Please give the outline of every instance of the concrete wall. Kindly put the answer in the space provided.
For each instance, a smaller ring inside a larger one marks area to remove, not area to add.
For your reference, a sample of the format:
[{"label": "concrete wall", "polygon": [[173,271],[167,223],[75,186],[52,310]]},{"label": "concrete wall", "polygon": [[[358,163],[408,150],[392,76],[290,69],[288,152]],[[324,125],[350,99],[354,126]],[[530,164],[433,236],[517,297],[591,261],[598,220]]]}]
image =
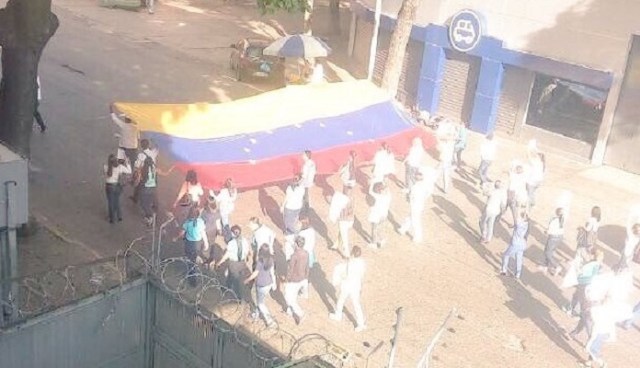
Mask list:
[{"label": "concrete wall", "polygon": [[[597,69],[623,73],[631,33],[640,33],[640,22],[638,18],[640,11],[640,1],[629,0],[444,0],[422,0],[416,20],[416,25],[439,24],[447,24],[450,17],[458,11],[466,8],[475,10],[483,14],[485,18],[488,35],[504,41],[506,48],[526,52],[575,64],[580,64]],[[403,0],[383,0],[383,13],[395,18]],[[376,0],[357,0],[373,10]]]}]

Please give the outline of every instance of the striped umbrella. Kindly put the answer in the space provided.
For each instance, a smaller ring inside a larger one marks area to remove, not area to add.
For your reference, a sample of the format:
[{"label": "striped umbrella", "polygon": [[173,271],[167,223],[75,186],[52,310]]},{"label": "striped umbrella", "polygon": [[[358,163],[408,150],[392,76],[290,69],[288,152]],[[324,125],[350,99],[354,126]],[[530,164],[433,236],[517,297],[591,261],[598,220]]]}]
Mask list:
[{"label": "striped umbrella", "polygon": [[332,52],[331,48],[323,41],[317,37],[309,35],[299,34],[282,37],[275,41],[266,48],[264,49],[263,54],[272,56],[294,58],[303,58],[326,57]]}]

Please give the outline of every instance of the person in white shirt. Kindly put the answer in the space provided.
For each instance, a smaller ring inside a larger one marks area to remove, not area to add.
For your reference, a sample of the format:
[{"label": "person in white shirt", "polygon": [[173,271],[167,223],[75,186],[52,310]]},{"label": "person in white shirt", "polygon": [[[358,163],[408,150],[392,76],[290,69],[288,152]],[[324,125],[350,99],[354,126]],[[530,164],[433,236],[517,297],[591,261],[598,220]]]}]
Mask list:
[{"label": "person in white shirt", "polygon": [[[267,245],[271,255],[275,255],[274,251],[275,233],[271,228],[262,223],[262,221],[257,217],[251,217],[249,221],[249,227],[253,233],[251,240],[251,245],[255,256],[257,257],[258,251],[263,244]],[[254,258],[254,263],[256,260]]]},{"label": "person in white shirt", "polygon": [[37,76],[36,81],[36,88],[37,86],[36,94],[36,98],[33,115],[42,133],[46,131],[47,127],[45,122],[40,112],[39,111],[39,106],[42,99],[42,93],[41,86],[39,78],[39,76]]},{"label": "person in white shirt", "polygon": [[419,169],[422,165],[425,154],[424,145],[423,147],[422,141],[419,137],[415,137],[412,142],[412,145],[404,161],[405,167],[405,186],[407,190],[412,186],[415,180],[415,174]]},{"label": "person in white shirt", "polygon": [[536,151],[535,153],[532,153],[529,159],[529,166],[527,171],[526,184],[526,192],[527,190],[529,208],[533,208],[536,203],[536,197],[535,195],[537,190],[542,183],[544,178],[545,168],[545,155]]},{"label": "person in white shirt", "polygon": [[340,178],[343,184],[343,187],[354,187],[357,181],[356,176],[356,162],[357,154],[354,150],[350,151],[348,159],[346,163],[342,165],[339,171]]},{"label": "person in white shirt", "polygon": [[456,125],[449,119],[445,119],[440,124],[436,132],[436,137],[438,142],[439,158],[440,161],[439,166],[439,170],[441,171],[443,180],[443,185],[442,189],[445,194],[447,193],[451,184],[451,172],[453,164],[455,145],[458,135],[458,131]]},{"label": "person in white shirt", "polygon": [[210,196],[213,196],[216,200],[220,214],[221,221],[221,225],[224,233],[226,227],[228,229],[230,225],[230,217],[233,212],[235,208],[235,202],[237,199],[238,194],[237,189],[234,187],[232,178],[227,178],[225,182],[224,186],[217,195],[210,189]]},{"label": "person in white shirt", "polygon": [[[378,182],[371,185],[369,193],[374,199],[374,203],[369,212],[368,220],[371,224],[371,240],[370,247],[376,248],[380,248],[384,245],[385,241],[382,235],[382,228],[388,216],[391,202],[391,196],[389,191],[385,184],[381,182]],[[415,178],[416,174],[412,173],[412,177]]]},{"label": "person in white shirt", "polygon": [[120,196],[122,191],[122,187],[120,183],[120,176],[124,174],[131,174],[131,167],[125,159],[119,159],[112,153],[108,158],[107,163],[104,167],[105,181],[105,191],[107,199],[108,209],[108,214],[110,223],[114,223],[116,219],[120,222],[122,218],[120,206]]},{"label": "person in white shirt", "polygon": [[545,261],[542,271],[549,271],[552,275],[556,275],[559,270],[559,263],[554,257],[557,247],[561,244],[563,237],[565,220],[563,208],[557,208],[555,211],[555,215],[550,221],[546,231],[547,237],[547,241],[544,249]]},{"label": "person in white shirt", "polygon": [[232,238],[227,245],[225,253],[221,259],[215,263],[215,268],[220,267],[224,262],[228,261],[227,287],[234,291],[238,299],[242,301],[247,300],[247,295],[244,281],[251,273],[247,265],[247,261],[251,259],[252,253],[251,248],[247,241],[241,234],[241,230],[239,226],[235,225],[230,229]]},{"label": "person in white shirt", "polygon": [[527,208],[528,196],[526,188],[526,184],[527,176],[523,165],[516,161],[512,164],[512,167],[509,173],[509,184],[507,192],[508,196],[508,205],[511,210],[514,227],[519,209]]},{"label": "person in white shirt", "polygon": [[197,173],[193,170],[188,170],[186,174],[185,179],[173,204],[173,208],[175,208],[179,205],[188,208],[194,206],[200,206],[202,197],[204,196],[204,191],[201,185],[198,180]]},{"label": "person in white shirt", "polygon": [[285,236],[297,233],[298,227],[299,216],[304,204],[304,198],[306,190],[302,182],[302,178],[298,174],[288,186],[285,192],[285,197],[281,209],[283,215],[284,229]]},{"label": "person in white shirt", "polygon": [[314,183],[316,172],[317,171],[315,162],[311,159],[311,151],[307,150],[303,153],[303,164],[301,172],[301,176],[302,186],[304,187],[303,208],[305,210],[309,210],[310,207],[309,202],[309,192],[310,188],[314,186]]},{"label": "person in white shirt", "polygon": [[126,156],[131,164],[135,166],[138,156],[138,151],[139,131],[135,123],[130,118],[123,114],[119,114],[112,103],[110,107],[111,118],[114,124],[118,126],[120,130],[119,135],[119,141],[118,158],[123,158]]},{"label": "person in white shirt", "polygon": [[491,181],[488,175],[489,169],[495,158],[497,147],[494,137],[493,133],[488,133],[481,145],[480,150],[480,158],[481,160],[478,169],[478,174],[480,178],[480,185],[482,186],[486,183]]},{"label": "person in white shirt", "polygon": [[351,187],[344,187],[342,192],[336,192],[331,199],[329,211],[329,220],[333,223],[338,225],[339,238],[330,249],[337,249],[342,248],[340,251],[343,256],[347,258],[350,253],[350,243],[349,238],[350,230],[353,226],[355,220],[354,213],[353,198],[351,195]]},{"label": "person in white shirt", "polygon": [[[300,215],[300,222],[301,228],[297,235],[305,240],[303,249],[308,253],[309,269],[312,271],[317,261],[315,253],[316,237],[316,233],[312,226],[309,217],[305,214]],[[300,292],[301,296],[307,300],[309,293],[309,283],[307,279],[307,283],[303,287]]]},{"label": "person in white shirt", "polygon": [[360,332],[366,329],[364,315],[360,300],[363,280],[365,272],[366,266],[364,261],[361,257],[361,250],[359,246],[354,246],[349,259],[346,264],[339,264],[334,272],[333,282],[335,287],[339,287],[339,294],[334,313],[329,314],[331,320],[341,321],[345,302],[349,297],[351,300],[356,321],[355,332]]},{"label": "person in white shirt", "polygon": [[380,148],[374,156],[373,162],[373,166],[372,177],[371,182],[382,182],[386,179],[388,175],[392,174],[395,170],[395,158],[389,147],[386,143],[382,143]]},{"label": "person in white shirt", "polygon": [[416,175],[416,181],[411,188],[408,196],[410,208],[410,214],[405,220],[403,224],[398,231],[402,235],[411,232],[413,243],[421,243],[423,240],[423,231],[422,226],[423,214],[426,200],[432,193],[437,174],[432,168],[422,168]]},{"label": "person in white shirt", "polygon": [[497,217],[506,209],[507,201],[507,192],[503,189],[501,180],[496,180],[494,183],[494,187],[488,195],[488,197],[480,222],[480,231],[481,243],[485,245],[491,241],[494,233],[494,227]]},{"label": "person in white shirt", "polygon": [[[134,183],[136,180],[136,176],[141,176],[142,174],[141,170],[144,164],[146,159],[149,158],[153,161],[153,163],[157,168],[157,162],[156,162],[159,150],[155,147],[152,147],[151,142],[147,139],[142,139],[140,142],[140,148],[141,150],[138,154],[136,159],[133,163],[134,177]],[[136,204],[138,201],[140,192],[142,187],[142,183],[140,183],[134,188],[134,192],[131,198]]]}]

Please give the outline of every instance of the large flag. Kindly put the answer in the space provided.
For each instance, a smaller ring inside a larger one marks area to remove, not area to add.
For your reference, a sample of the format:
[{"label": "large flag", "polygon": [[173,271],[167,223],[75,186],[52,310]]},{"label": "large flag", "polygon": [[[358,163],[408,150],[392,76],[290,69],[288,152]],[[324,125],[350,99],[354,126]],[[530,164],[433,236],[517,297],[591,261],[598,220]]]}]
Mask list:
[{"label": "large flag", "polygon": [[386,142],[396,154],[401,156],[407,153],[413,138],[420,137],[427,148],[433,145],[432,136],[414,124],[386,93],[367,81],[356,81],[313,85],[291,86],[254,96],[224,103],[160,104],[116,103],[117,107],[135,121],[143,136],[154,141],[163,155],[167,156],[182,170],[195,169],[203,185],[218,189],[227,178],[232,178],[239,188],[249,188],[290,179],[300,172],[303,152],[310,149],[319,174],[334,174],[346,160],[351,150],[357,151],[360,161],[370,160],[382,142]]}]

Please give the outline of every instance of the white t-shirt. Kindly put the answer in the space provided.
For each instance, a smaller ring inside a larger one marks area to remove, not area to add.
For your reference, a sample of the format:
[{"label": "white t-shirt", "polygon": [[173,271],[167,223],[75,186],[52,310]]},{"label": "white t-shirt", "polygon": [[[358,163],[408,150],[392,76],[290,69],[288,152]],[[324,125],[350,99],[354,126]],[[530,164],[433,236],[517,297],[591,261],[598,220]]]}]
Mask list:
[{"label": "white t-shirt", "polygon": [[348,196],[341,192],[336,192],[333,196],[330,203],[329,214],[329,219],[332,223],[336,223],[339,219],[342,211],[348,204],[350,200]]},{"label": "white t-shirt", "polygon": [[306,229],[300,230],[297,235],[305,239],[304,250],[308,253],[311,258],[314,253],[314,251],[316,243],[316,235],[314,230],[311,226]]},{"label": "white t-shirt", "polygon": [[560,218],[556,216],[551,219],[547,230],[547,234],[553,236],[562,236],[564,233],[564,227],[560,227]]},{"label": "white t-shirt", "polygon": [[527,184],[538,184],[543,181],[544,175],[544,166],[543,162],[539,159],[535,159],[530,162],[529,167],[527,178]]},{"label": "white t-shirt", "polygon": [[370,190],[370,194],[374,199],[374,203],[370,210],[368,221],[373,223],[377,223],[381,221],[387,217],[389,212],[391,200],[391,196],[388,190],[386,190],[381,193],[376,193],[372,190]]},{"label": "white t-shirt", "polygon": [[232,213],[235,207],[235,201],[237,198],[237,190],[232,190],[232,194],[229,189],[225,187],[221,189],[219,194],[216,197],[216,199],[221,216],[227,216]]},{"label": "white t-shirt", "polygon": [[352,290],[359,290],[361,289],[366,268],[364,260],[359,257],[357,258],[350,258],[347,263],[346,270],[346,275],[342,283],[342,288],[348,288]]},{"label": "white t-shirt", "polygon": [[273,256],[274,250],[275,232],[264,224],[262,224],[259,228],[254,231],[253,236],[252,243],[257,246],[258,251],[263,244],[267,244],[269,247],[269,251]]},{"label": "white t-shirt", "polygon": [[137,159],[134,165],[136,169],[137,168],[141,168],[144,164],[144,162],[148,156],[149,157],[153,160],[154,163],[158,162],[157,161],[158,151],[157,149],[153,149],[147,148],[138,154]]},{"label": "white t-shirt", "polygon": [[[242,237],[238,238],[233,238],[227,245],[226,251],[226,255],[228,256],[229,261],[233,262],[237,262],[245,260],[249,253],[250,248],[246,240]],[[241,253],[242,259],[238,259],[238,252],[239,248],[238,244],[240,243],[242,247]]]},{"label": "white t-shirt", "polygon": [[119,145],[121,148],[132,149],[138,149],[138,143],[139,133],[136,125],[132,123],[127,123],[122,120],[117,114],[111,112],[111,117],[113,122],[120,128],[120,132]]},{"label": "white t-shirt", "polygon": [[200,183],[193,185],[189,183],[185,183],[187,186],[187,193],[189,196],[192,202],[199,203],[200,199],[204,194],[204,191]]},{"label": "white t-shirt", "polygon": [[595,217],[590,217],[587,222],[585,227],[586,231],[591,232],[597,232],[599,228],[600,223],[599,222]]},{"label": "white t-shirt", "polygon": [[523,193],[527,194],[526,193],[526,183],[527,179],[526,172],[517,173],[514,168],[509,174],[509,185],[508,190],[515,192],[517,196]]},{"label": "white t-shirt", "polygon": [[112,184],[117,184],[118,182],[119,176],[122,174],[131,174],[131,170],[130,165],[127,164],[123,165],[117,165],[119,166],[113,168],[112,170],[112,174],[111,176],[107,176],[108,172],[108,166],[104,164],[105,183]]},{"label": "white t-shirt", "polygon": [[302,167],[302,171],[301,175],[302,179],[302,185],[306,188],[311,188],[314,184],[314,180],[316,173],[316,166],[315,162],[310,159],[305,161]]},{"label": "white t-shirt", "polygon": [[301,185],[297,185],[294,187],[290,185],[286,188],[285,201],[284,208],[291,210],[298,210],[303,207],[303,203],[305,188]]},{"label": "white t-shirt", "polygon": [[425,152],[422,143],[418,145],[412,145],[407,156],[406,161],[407,165],[414,168],[422,167],[422,164]]},{"label": "white t-shirt", "polygon": [[430,168],[427,170],[423,170],[423,179],[415,182],[413,186],[410,189],[409,195],[409,199],[410,205],[412,212],[418,212],[424,209],[425,202],[428,197],[432,194],[435,182],[436,175],[435,170]]},{"label": "white t-shirt", "polygon": [[485,210],[488,215],[496,215],[500,213],[502,209],[506,207],[507,197],[507,192],[503,189],[496,189],[494,188],[488,198]]},{"label": "white t-shirt", "polygon": [[488,161],[492,162],[495,158],[497,147],[495,140],[490,140],[486,139],[482,144],[480,150],[480,152],[481,160]]}]

